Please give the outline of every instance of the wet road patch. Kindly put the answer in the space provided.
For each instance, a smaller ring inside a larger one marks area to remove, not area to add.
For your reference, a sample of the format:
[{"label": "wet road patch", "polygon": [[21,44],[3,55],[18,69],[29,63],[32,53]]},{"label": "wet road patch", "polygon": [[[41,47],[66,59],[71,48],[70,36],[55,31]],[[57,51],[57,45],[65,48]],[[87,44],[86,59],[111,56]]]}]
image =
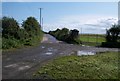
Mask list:
[{"label": "wet road patch", "polygon": [[95,55],[96,53],[95,52],[87,51],[77,51],[77,55],[79,56],[84,55]]},{"label": "wet road patch", "polygon": [[48,55],[52,55],[54,53],[50,52],[48,52],[44,54]]},{"label": "wet road patch", "polygon": [[19,70],[23,70],[31,68],[30,66],[26,65],[27,66],[22,66],[17,69]]}]

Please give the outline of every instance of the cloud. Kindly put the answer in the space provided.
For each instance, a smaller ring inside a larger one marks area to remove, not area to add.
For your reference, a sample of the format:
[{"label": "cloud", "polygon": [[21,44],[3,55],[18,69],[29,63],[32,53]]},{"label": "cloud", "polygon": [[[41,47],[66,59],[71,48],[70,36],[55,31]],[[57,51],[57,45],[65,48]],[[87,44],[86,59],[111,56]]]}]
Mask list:
[{"label": "cloud", "polygon": [[106,28],[110,28],[111,26],[112,25],[116,23],[117,23],[118,20],[117,17],[111,16],[95,15],[69,15],[67,16],[62,16],[64,17],[57,19],[59,20],[53,23],[45,24],[44,25],[44,29],[45,31],[54,30],[58,28],[60,28],[60,29],[64,27],[66,27],[70,29],[78,29],[80,32],[80,34],[82,30],[82,33],[97,33],[102,34],[106,32],[106,30],[105,32]]}]

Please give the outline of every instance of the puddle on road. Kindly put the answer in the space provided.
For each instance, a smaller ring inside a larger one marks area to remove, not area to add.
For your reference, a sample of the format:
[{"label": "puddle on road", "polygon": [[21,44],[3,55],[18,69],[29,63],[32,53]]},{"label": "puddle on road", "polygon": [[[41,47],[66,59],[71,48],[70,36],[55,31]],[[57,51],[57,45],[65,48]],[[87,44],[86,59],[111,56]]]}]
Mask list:
[{"label": "puddle on road", "polygon": [[46,47],[44,46],[40,47],[44,49]]},{"label": "puddle on road", "polygon": [[95,52],[87,51],[77,51],[77,55],[79,56],[84,55],[95,55],[96,53]]},{"label": "puddle on road", "polygon": [[27,65],[25,66],[19,67],[18,70],[22,70],[30,68],[31,67]]},{"label": "puddle on road", "polygon": [[55,49],[51,47],[46,50],[49,52],[54,52],[58,50],[56,49]]},{"label": "puddle on road", "polygon": [[53,48],[48,48],[48,51],[53,51]]},{"label": "puddle on road", "polygon": [[54,53],[50,52],[48,52],[44,54],[48,55],[52,55]]}]

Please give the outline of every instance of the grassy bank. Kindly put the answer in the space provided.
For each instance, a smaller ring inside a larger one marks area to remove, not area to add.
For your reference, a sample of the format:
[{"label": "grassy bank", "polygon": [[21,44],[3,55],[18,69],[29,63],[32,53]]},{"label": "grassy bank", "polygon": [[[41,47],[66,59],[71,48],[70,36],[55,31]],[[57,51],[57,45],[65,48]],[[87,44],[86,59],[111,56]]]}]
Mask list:
[{"label": "grassy bank", "polygon": [[82,42],[82,44],[86,45],[93,46],[101,45],[102,42],[105,42],[105,35],[101,35],[91,34],[81,34],[80,33],[79,38]]},{"label": "grassy bank", "polygon": [[43,36],[44,33],[42,32],[41,31],[39,36],[35,36],[28,39],[18,40],[14,38],[9,38],[7,39],[3,37],[2,40],[2,48],[3,50],[7,50],[10,49],[8,50],[15,48],[13,49],[17,48],[21,48],[27,46],[35,46],[39,44],[40,44],[41,40],[42,40]]},{"label": "grassy bank", "polygon": [[118,79],[118,53],[116,52],[105,52],[107,53],[98,54],[91,56],[66,56],[60,57],[50,62],[44,66],[39,69],[39,71],[38,71],[33,75],[36,77],[46,78],[57,79]]}]

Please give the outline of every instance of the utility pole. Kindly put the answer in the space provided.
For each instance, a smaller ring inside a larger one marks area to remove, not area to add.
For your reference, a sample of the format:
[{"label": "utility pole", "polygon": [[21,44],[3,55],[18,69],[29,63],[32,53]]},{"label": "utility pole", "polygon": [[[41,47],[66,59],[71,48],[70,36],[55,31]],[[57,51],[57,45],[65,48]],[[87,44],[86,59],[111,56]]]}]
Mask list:
[{"label": "utility pole", "polygon": [[41,27],[43,31],[43,16],[42,18],[42,22]]},{"label": "utility pole", "polygon": [[41,20],[41,12],[42,8],[39,8],[40,12],[40,22],[39,22],[42,30],[42,26],[41,23],[42,25]]}]

